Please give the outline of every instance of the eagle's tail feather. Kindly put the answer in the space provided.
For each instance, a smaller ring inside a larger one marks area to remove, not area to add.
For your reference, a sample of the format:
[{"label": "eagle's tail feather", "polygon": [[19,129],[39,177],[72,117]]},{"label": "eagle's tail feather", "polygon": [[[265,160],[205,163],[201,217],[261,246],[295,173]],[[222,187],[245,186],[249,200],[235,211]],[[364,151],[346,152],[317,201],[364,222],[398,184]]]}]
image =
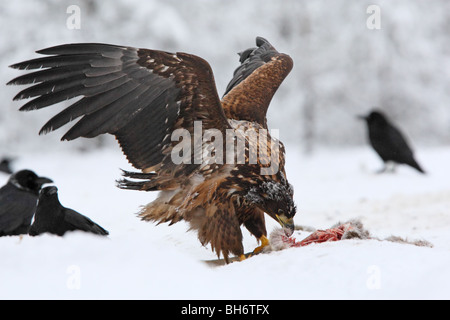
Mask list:
[{"label": "eagle's tail feather", "polygon": [[184,198],[180,194],[175,191],[161,191],[157,199],[142,208],[138,215],[142,220],[148,221],[152,221],[157,222],[157,224],[164,223],[168,223],[171,225],[182,220],[183,219],[182,211],[178,209],[180,204]]}]

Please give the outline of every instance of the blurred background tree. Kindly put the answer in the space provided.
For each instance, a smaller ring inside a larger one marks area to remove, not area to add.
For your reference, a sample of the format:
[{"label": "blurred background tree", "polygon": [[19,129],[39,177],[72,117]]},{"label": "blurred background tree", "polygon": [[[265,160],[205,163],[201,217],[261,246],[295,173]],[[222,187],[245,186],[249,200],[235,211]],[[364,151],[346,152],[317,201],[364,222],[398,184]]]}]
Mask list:
[{"label": "blurred background tree", "polygon": [[[358,114],[364,114],[374,107],[384,110],[404,130],[415,145],[433,146],[450,143],[450,2],[442,0],[361,1],[250,0],[246,1],[230,0],[152,0],[148,1],[130,0],[99,1],[87,0],[21,0],[0,3],[1,34],[0,51],[0,77],[3,84],[21,74],[7,66],[19,61],[35,57],[34,50],[63,43],[80,42],[102,42],[173,51],[183,51],[199,55],[209,61],[215,74],[218,91],[221,96],[238,63],[238,52],[255,45],[255,36],[265,36],[278,50],[290,54],[294,60],[294,69],[276,95],[268,113],[269,126],[280,129],[280,137],[286,144],[295,145],[308,154],[318,147],[339,147],[365,144],[365,127],[354,118]],[[57,106],[31,113],[18,113],[19,103],[11,101],[19,88],[4,85],[0,91],[3,102],[0,117],[0,146],[3,153],[18,153],[22,148],[83,149],[114,145],[111,137],[76,141],[69,144],[57,143],[63,131],[38,138],[37,133],[42,125],[63,106]],[[370,15],[365,10],[373,4],[380,8],[381,22],[380,29],[369,29],[366,22]],[[68,29],[66,22],[69,16],[66,10],[70,5],[79,6],[81,17],[79,29]]]}]

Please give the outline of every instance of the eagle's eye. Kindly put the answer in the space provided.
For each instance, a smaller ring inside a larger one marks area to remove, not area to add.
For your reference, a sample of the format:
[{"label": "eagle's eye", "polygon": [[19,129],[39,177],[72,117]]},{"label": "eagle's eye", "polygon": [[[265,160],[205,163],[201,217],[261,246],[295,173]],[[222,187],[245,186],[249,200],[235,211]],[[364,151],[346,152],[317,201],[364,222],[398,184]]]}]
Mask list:
[{"label": "eagle's eye", "polygon": [[278,215],[283,215],[284,214],[284,210],[280,209],[278,209]]}]

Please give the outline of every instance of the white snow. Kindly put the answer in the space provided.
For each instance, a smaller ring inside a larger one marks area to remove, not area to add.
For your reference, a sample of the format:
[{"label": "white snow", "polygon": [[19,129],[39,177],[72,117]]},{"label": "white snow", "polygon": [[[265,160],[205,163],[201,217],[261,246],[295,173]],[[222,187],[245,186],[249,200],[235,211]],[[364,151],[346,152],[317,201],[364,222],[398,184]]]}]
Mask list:
[{"label": "white snow", "polygon": [[[406,167],[399,167],[396,174],[374,174],[381,165],[373,151],[367,147],[356,149],[324,150],[309,156],[303,156],[292,146],[288,146],[287,172],[289,180],[294,186],[298,212],[295,223],[325,229],[340,221],[359,218],[374,237],[400,236],[411,240],[422,239],[433,243],[432,248],[374,240],[348,240],[283,250],[260,255],[224,266],[211,267],[203,261],[217,258],[210,248],[201,246],[194,232],[187,232],[187,224],[181,222],[169,227],[141,221],[135,216],[141,206],[154,199],[157,194],[117,189],[114,180],[120,178],[120,168],[131,169],[119,149],[105,149],[83,153],[67,151],[19,155],[14,169],[31,168],[39,174],[52,178],[58,187],[61,203],[86,215],[111,232],[107,238],[76,232],[60,237],[49,235],[0,238],[0,299],[310,299],[450,299],[450,276],[448,270],[450,263],[450,150],[443,148],[421,149],[416,156],[429,172],[426,177]],[[257,247],[257,241],[244,230],[244,245],[247,252]],[[267,216],[268,233],[278,225]],[[308,233],[297,231],[294,235],[297,240],[303,239]],[[6,182],[6,175],[0,175],[1,183]]]}]

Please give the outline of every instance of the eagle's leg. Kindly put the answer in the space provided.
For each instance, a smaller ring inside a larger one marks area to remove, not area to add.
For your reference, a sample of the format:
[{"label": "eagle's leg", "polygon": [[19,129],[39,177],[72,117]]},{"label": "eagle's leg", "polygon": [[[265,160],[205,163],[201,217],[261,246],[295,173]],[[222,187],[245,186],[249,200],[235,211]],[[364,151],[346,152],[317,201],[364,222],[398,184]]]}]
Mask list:
[{"label": "eagle's leg", "polygon": [[246,221],[245,219],[244,225],[249,231],[253,235],[260,241],[260,246],[256,247],[250,255],[254,255],[260,253],[263,249],[265,247],[270,243],[267,237],[267,230],[266,232],[264,213],[263,211],[257,208],[253,208],[251,211],[247,212]]},{"label": "eagle's leg", "polygon": [[264,235],[262,235],[259,239],[259,240],[261,243],[261,245],[257,247],[253,250],[253,254],[257,254],[261,252],[265,246],[269,245],[269,241],[267,237]]},{"label": "eagle's leg", "polygon": [[269,241],[267,237],[264,235],[263,235],[258,239],[261,243],[261,245],[255,248],[252,253],[246,254],[241,254],[239,257],[239,261],[242,261],[250,257],[259,253],[263,250],[263,248],[269,245]]}]

